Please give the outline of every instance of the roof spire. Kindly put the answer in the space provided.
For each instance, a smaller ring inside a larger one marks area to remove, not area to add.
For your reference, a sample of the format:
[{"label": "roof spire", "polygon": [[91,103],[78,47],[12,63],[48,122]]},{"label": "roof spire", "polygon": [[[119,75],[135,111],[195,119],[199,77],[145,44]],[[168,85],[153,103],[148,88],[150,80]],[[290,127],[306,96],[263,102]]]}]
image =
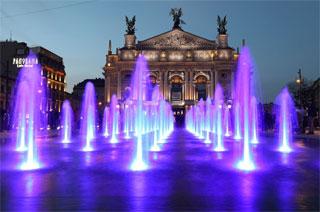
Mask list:
[{"label": "roof spire", "polygon": [[110,56],[112,53],[112,47],[111,40],[109,40],[109,44],[108,53]]},{"label": "roof spire", "polygon": [[245,46],[245,39],[243,39],[242,44],[242,46]]}]

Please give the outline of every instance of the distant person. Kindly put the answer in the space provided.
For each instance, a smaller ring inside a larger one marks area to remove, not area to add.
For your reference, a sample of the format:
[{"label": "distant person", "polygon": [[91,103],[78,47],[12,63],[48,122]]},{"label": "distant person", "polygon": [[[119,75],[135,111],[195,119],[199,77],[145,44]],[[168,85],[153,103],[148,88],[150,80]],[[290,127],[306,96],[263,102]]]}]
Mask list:
[{"label": "distant person", "polygon": [[308,116],[308,120],[309,130],[308,134],[314,134],[314,121],[317,117],[318,115],[315,107],[312,101],[310,99],[308,102],[308,111],[307,109]]}]

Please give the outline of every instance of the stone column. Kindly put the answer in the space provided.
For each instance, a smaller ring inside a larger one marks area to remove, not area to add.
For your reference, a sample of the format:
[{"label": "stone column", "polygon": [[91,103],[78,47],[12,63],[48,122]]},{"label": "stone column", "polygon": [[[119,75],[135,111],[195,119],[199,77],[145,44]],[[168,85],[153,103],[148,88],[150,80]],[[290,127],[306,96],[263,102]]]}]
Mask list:
[{"label": "stone column", "polygon": [[214,75],[214,71],[215,70],[211,69],[210,74],[211,79],[210,86],[211,84],[210,92],[210,96],[212,99],[214,95],[215,85],[215,80],[214,82],[215,78]]},{"label": "stone column", "polygon": [[216,91],[216,87],[218,82],[218,70],[215,70],[215,89]]},{"label": "stone column", "polygon": [[168,84],[168,80],[167,82],[168,76],[168,72],[169,71],[165,70],[164,75],[164,99],[167,100],[168,100],[168,88],[167,90]]},{"label": "stone column", "polygon": [[186,69],[184,72],[184,100],[188,100],[188,73]]},{"label": "stone column", "polygon": [[[197,86],[194,83],[192,84],[193,98],[194,101],[197,101],[197,99],[196,99],[196,91],[195,91],[195,87]],[[193,82],[193,81],[192,81]]]},{"label": "stone column", "polygon": [[159,88],[162,95],[164,95],[163,86],[163,69],[159,69],[159,76],[158,74],[159,78]]},{"label": "stone column", "polygon": [[193,70],[191,70],[190,75],[190,90],[189,97],[190,95],[190,100],[195,100],[194,96],[194,92],[193,77]]}]

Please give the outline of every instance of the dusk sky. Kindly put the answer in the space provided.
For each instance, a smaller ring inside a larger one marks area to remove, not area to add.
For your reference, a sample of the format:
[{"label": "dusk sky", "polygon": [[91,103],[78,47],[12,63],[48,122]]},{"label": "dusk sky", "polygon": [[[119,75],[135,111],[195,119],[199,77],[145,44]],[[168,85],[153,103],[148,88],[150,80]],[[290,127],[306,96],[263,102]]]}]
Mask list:
[{"label": "dusk sky", "polygon": [[143,40],[170,30],[173,25],[172,17],[168,15],[171,8],[182,8],[183,14],[182,18],[187,24],[182,26],[183,30],[211,40],[216,40],[217,30],[217,15],[226,16],[228,23],[226,27],[229,35],[229,45],[234,48],[241,47],[242,39],[245,38],[246,44],[250,49],[255,61],[260,80],[263,93],[264,102],[272,102],[285,84],[297,78],[297,71],[301,67],[303,77],[313,81],[319,77],[319,1],[182,1],[71,1],[51,0],[35,1],[1,0],[0,9],[1,16],[0,29],[0,40],[9,39],[12,32],[12,39],[21,42],[25,42],[30,46],[42,46],[55,53],[63,58],[67,75],[67,91],[71,92],[74,84],[89,78],[102,78],[102,68],[105,64],[106,56],[108,49],[108,41],[112,39],[112,48],[113,52],[124,45],[124,36],[126,28],[125,17],[136,15],[137,40]]}]

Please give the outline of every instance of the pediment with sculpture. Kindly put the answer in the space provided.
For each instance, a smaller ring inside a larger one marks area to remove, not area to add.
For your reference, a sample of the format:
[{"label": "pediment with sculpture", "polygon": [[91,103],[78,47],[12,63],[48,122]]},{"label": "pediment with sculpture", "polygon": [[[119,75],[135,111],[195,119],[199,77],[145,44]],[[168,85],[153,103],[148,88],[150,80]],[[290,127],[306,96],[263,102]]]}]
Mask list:
[{"label": "pediment with sculpture", "polygon": [[215,49],[216,47],[216,42],[214,41],[208,40],[206,39],[178,29],[175,29],[168,32],[159,35],[137,43],[137,48],[140,49],[195,49]]}]

